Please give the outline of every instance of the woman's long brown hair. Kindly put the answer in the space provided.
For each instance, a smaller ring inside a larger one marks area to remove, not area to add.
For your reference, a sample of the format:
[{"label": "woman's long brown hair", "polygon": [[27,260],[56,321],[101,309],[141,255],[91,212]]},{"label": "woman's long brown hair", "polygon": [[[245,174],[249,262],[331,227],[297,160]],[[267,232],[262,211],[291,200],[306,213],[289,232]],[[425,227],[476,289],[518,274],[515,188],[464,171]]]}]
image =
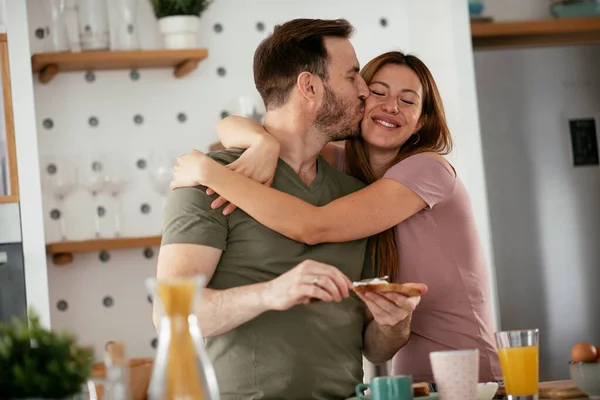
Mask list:
[{"label": "woman's long brown hair", "polygon": [[[385,53],[375,58],[363,67],[360,74],[369,86],[378,71],[384,66],[389,64],[405,66],[414,71],[420,80],[423,90],[422,110],[420,120],[423,124],[420,130],[411,136],[399,150],[395,158],[381,170],[385,171],[409,156],[424,152],[433,152],[443,155],[448,154],[452,148],[452,141],[449,129],[447,125],[442,101],[435,81],[429,69],[418,57],[395,51]],[[372,267],[380,276],[387,275],[393,280],[399,273],[399,260],[395,237],[395,228],[391,228],[370,238],[368,245],[368,251],[371,257]],[[345,146],[346,172],[367,184],[371,184],[381,177],[375,174],[370,165],[366,143],[361,137],[351,140],[347,140]]]}]

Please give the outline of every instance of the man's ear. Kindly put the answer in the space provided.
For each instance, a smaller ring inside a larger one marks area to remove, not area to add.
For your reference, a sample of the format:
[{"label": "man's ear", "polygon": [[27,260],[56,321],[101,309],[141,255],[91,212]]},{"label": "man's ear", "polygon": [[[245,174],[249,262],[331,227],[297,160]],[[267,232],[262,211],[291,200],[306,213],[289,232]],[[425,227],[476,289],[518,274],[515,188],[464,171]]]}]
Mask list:
[{"label": "man's ear", "polygon": [[323,83],[319,77],[309,72],[305,71],[298,75],[297,82],[297,86],[300,93],[306,100],[311,101],[315,101],[318,97],[319,92],[322,91]]}]

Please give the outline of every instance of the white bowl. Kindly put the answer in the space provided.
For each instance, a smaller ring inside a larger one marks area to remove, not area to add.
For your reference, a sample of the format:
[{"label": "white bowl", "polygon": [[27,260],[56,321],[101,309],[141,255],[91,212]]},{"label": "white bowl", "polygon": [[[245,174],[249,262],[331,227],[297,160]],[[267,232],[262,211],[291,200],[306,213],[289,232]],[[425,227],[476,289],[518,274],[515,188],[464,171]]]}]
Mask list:
[{"label": "white bowl", "polygon": [[492,400],[496,394],[499,386],[497,382],[488,382],[486,383],[479,383],[477,389],[477,395],[478,400]]}]

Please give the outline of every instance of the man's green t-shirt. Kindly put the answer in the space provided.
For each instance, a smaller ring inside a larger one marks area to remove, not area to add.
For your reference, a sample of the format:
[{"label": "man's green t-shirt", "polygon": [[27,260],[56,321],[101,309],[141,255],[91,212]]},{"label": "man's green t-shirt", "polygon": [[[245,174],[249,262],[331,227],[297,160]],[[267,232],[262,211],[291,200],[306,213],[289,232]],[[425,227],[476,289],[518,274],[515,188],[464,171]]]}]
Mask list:
[{"label": "man's green t-shirt", "polygon": [[[362,363],[364,304],[354,294],[339,303],[315,303],[297,306],[285,311],[268,311],[228,332],[206,340],[207,351],[216,371],[222,399],[342,399],[352,396],[356,384],[362,381],[363,374]],[[162,244],[185,243],[209,246],[224,250],[215,272],[207,287],[217,291],[272,280],[308,258],[338,267],[352,282],[371,275],[365,266],[366,239],[343,243],[327,243],[311,246],[289,239],[265,227],[239,209],[228,216],[210,208],[212,198],[206,195],[202,187],[176,189],[170,193],[165,212],[165,223]],[[317,162],[317,177],[307,186],[289,165],[280,159],[272,186],[317,206],[321,206],[364,187],[361,182],[333,168],[320,156]],[[224,150],[209,155],[222,164],[231,163],[242,154],[242,150]]]}]

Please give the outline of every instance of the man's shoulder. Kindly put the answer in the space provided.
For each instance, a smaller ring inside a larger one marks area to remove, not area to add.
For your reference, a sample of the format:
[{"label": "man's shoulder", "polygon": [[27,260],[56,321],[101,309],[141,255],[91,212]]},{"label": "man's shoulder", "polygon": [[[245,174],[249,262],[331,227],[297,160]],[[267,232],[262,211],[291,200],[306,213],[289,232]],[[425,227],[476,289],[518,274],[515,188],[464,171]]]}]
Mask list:
[{"label": "man's shoulder", "polygon": [[328,163],[325,159],[320,156],[320,165],[322,165],[324,170],[324,174],[342,186],[343,189],[349,193],[362,189],[366,186],[363,182],[356,178],[349,175],[342,171],[337,169]]},{"label": "man's shoulder", "polygon": [[214,151],[207,153],[207,156],[224,165],[231,163],[238,159],[244,152],[244,149],[230,148],[232,149],[226,149]]}]

